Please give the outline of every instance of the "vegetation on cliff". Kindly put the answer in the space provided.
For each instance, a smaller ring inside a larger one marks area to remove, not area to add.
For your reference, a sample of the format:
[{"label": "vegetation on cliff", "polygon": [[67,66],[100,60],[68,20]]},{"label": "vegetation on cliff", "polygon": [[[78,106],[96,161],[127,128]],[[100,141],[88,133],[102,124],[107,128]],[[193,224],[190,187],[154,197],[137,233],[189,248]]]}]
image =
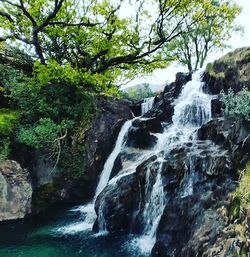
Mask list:
[{"label": "vegetation on cliff", "polygon": [[[72,137],[77,129],[81,125],[88,127],[97,110],[94,98],[98,95],[106,95],[119,96],[117,80],[122,78],[131,79],[136,75],[150,72],[156,68],[165,67],[171,61],[175,59],[175,50],[181,46],[177,39],[185,35],[189,35],[206,21],[216,19],[221,19],[220,15],[223,8],[225,14],[224,18],[227,22],[222,26],[227,32],[231,29],[233,21],[240,11],[239,7],[227,0],[222,3],[205,1],[164,1],[154,0],[148,5],[147,1],[142,1],[133,5],[134,12],[130,15],[121,16],[123,9],[131,6],[128,2],[120,1],[87,1],[83,3],[73,0],[42,0],[30,2],[26,0],[12,1],[0,0],[0,25],[1,30],[0,41],[0,58],[1,62],[0,71],[1,90],[0,97],[4,100],[3,107],[11,107],[20,110],[21,118],[16,133],[15,141],[42,152],[57,166],[62,155],[71,153],[73,160],[73,155],[82,155],[82,150],[72,153]],[[218,36],[223,31],[216,31]],[[164,55],[168,51],[168,58]]]}]

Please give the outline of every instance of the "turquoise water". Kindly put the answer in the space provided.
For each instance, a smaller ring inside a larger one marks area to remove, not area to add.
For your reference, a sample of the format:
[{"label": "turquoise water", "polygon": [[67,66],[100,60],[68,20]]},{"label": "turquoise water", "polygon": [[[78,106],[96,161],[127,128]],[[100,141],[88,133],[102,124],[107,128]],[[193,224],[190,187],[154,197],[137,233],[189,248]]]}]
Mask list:
[{"label": "turquoise water", "polygon": [[130,244],[132,237],[121,235],[114,235],[98,236],[91,231],[85,231],[74,234],[63,234],[58,232],[58,229],[78,220],[82,218],[75,213],[64,209],[58,209],[57,213],[53,212],[43,214],[38,217],[24,221],[0,225],[0,257],[114,257],[118,256],[133,257],[146,257],[141,252]]}]

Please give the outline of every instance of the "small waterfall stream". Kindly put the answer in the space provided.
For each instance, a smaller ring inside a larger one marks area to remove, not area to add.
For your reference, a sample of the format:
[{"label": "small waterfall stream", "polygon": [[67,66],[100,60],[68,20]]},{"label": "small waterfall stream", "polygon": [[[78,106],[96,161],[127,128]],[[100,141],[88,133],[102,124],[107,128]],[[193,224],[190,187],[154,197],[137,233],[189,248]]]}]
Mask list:
[{"label": "small waterfall stream", "polygon": [[88,230],[92,229],[94,221],[95,221],[97,217],[95,211],[94,207],[96,199],[108,183],[114,164],[116,158],[121,151],[124,146],[124,144],[126,141],[127,132],[131,126],[134,119],[125,122],[121,128],[120,132],[119,132],[115,146],[105,163],[102,171],[100,177],[96,190],[93,200],[88,204],[72,209],[72,211],[77,211],[81,212],[84,216],[84,221],[78,222],[72,224],[58,229],[58,231],[67,234],[72,234],[76,233],[80,231]]},{"label": "small waterfall stream", "polygon": [[[93,201],[89,204],[75,209],[75,211],[81,211],[85,217],[83,222],[73,224],[61,230],[65,233],[74,233],[86,229],[91,229],[96,217],[94,209],[94,203],[97,197],[106,186],[111,187],[123,177],[136,172],[136,168],[146,160],[156,154],[158,166],[156,175],[152,186],[152,179],[150,174],[150,170],[147,171],[146,180],[145,204],[141,212],[143,223],[142,235],[133,240],[133,244],[139,246],[143,251],[148,252],[152,249],[156,239],[156,231],[166,204],[164,190],[162,182],[162,168],[165,161],[164,157],[172,150],[190,142],[194,143],[196,139],[196,132],[199,127],[211,118],[211,101],[212,97],[202,92],[203,83],[201,81],[202,70],[194,73],[191,80],[184,86],[180,95],[174,102],[174,114],[172,118],[173,122],[169,125],[165,126],[163,133],[153,134],[158,138],[155,146],[148,150],[141,150],[137,149],[135,152],[137,158],[133,161],[127,162],[126,166],[114,177],[110,181],[110,175],[116,159],[120,152],[131,151],[126,145],[127,135],[135,119],[144,120],[140,117],[126,122],[122,127],[117,139],[116,145],[107,160],[102,171]],[[182,197],[186,197],[193,194],[193,189],[194,169],[193,167],[192,156],[187,156],[186,165],[186,171],[183,188]],[[98,223],[100,228],[105,230],[105,222],[102,209],[104,208],[106,202],[101,202],[99,209]],[[155,98],[148,98],[142,105],[142,116],[151,109]]]},{"label": "small waterfall stream", "polygon": [[141,106],[141,111],[142,115],[143,115],[149,111],[153,106],[155,97],[148,97],[150,98],[145,98],[142,103]]}]

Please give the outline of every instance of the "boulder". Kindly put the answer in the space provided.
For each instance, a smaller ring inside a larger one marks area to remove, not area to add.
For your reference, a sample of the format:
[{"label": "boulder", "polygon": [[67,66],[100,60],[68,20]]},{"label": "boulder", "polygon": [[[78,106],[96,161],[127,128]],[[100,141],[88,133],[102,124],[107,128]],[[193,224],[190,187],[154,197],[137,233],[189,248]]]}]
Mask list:
[{"label": "boulder", "polygon": [[8,160],[0,164],[0,221],[21,219],[31,213],[31,209],[32,189],[31,183],[28,171],[22,168],[17,162]]},{"label": "boulder", "polygon": [[129,232],[130,226],[132,224],[134,209],[138,206],[139,202],[139,185],[135,173],[133,174],[122,177],[104,190],[98,197],[95,204],[95,208],[98,218],[94,226],[95,230],[104,229],[110,232],[114,232],[123,231]]},{"label": "boulder", "polygon": [[157,137],[151,134],[148,129],[143,127],[141,128],[135,127],[131,127],[128,133],[128,138],[126,144],[129,147],[131,147],[143,149],[149,149],[153,147],[157,142]]}]

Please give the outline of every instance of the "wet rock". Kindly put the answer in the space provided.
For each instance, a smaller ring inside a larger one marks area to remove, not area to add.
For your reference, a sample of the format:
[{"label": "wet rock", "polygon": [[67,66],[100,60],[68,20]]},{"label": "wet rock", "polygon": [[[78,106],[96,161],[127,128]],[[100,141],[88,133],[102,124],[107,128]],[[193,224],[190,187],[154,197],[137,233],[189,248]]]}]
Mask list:
[{"label": "wet rock", "polygon": [[176,79],[174,83],[175,83],[174,93],[174,97],[178,97],[182,89],[183,85],[184,85],[189,81],[192,79],[192,74],[190,73],[186,73],[178,72],[176,75]]},{"label": "wet rock", "polygon": [[212,116],[213,118],[218,117],[219,117],[223,116],[222,107],[223,104],[222,103],[218,98],[215,98],[211,100],[211,110]]},{"label": "wet rock", "polygon": [[111,232],[126,231],[128,232],[130,228],[132,222],[134,210],[139,203],[139,188],[137,179],[135,173],[130,175],[126,175],[110,186],[105,188],[103,192],[98,196],[95,206],[95,209],[98,215],[98,219],[95,226],[97,230],[106,228],[105,229]]},{"label": "wet rock", "polygon": [[141,105],[143,101],[139,101],[139,102],[132,103],[130,106],[130,108],[132,111],[134,116],[137,117],[141,116],[142,112],[141,107]]},{"label": "wet rock", "polygon": [[163,128],[162,123],[158,120],[154,118],[147,118],[145,119],[137,119],[133,122],[133,126],[136,128],[138,128],[147,129],[149,132],[154,133],[161,133],[163,132]]},{"label": "wet rock", "polygon": [[236,168],[240,164],[244,164],[245,161],[250,158],[250,138],[248,137],[250,129],[249,124],[246,123],[241,125],[239,123],[232,119],[217,118],[212,120],[206,124],[201,127],[198,131],[198,138],[201,140],[211,140],[216,144],[221,146],[227,149],[231,154],[231,160],[235,165]]},{"label": "wet rock", "polygon": [[128,138],[126,144],[129,147],[131,147],[143,149],[149,149],[153,147],[157,142],[157,140],[156,136],[152,135],[148,129],[144,127],[131,127],[128,133]]},{"label": "wet rock", "polygon": [[21,168],[21,167],[17,162],[13,161],[6,161],[0,164],[0,221],[20,219],[30,214],[31,210],[32,187],[31,184],[29,174],[26,170]]},{"label": "wet rock", "polygon": [[171,83],[172,84],[166,86],[161,94],[156,97],[155,98],[153,107],[149,112],[144,115],[144,117],[147,117],[154,118],[154,121],[159,122],[172,122],[172,118],[174,111],[173,103],[175,98],[177,98],[179,95],[183,86],[184,85],[189,81],[190,81],[192,77],[191,73],[182,73],[180,72],[176,74],[176,78],[175,82]]},{"label": "wet rock", "polygon": [[86,135],[86,137],[82,139],[82,142],[78,140],[77,144],[81,144],[86,145],[86,164],[84,178],[88,179],[85,184],[87,187],[86,193],[89,195],[89,200],[93,196],[99,176],[102,170],[106,160],[112,151],[116,141],[118,135],[121,128],[125,121],[131,119],[133,115],[130,108],[130,102],[119,100],[115,100],[112,98],[100,98],[98,104],[101,111],[95,118],[92,123],[90,128]]}]

